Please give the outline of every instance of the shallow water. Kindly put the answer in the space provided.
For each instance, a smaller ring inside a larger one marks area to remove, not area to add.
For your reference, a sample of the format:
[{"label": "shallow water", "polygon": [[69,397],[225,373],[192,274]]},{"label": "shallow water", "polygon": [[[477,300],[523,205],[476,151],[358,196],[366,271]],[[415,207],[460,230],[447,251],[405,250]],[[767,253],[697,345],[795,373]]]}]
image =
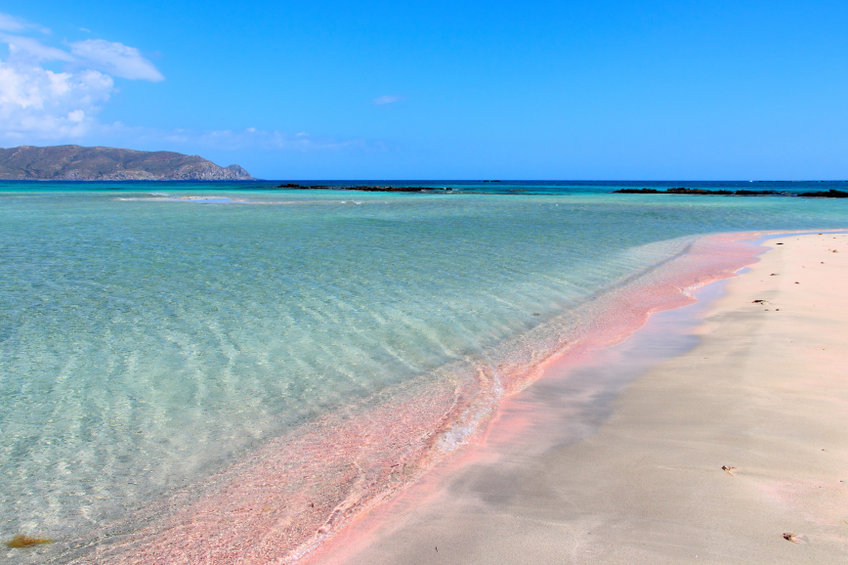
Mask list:
[{"label": "shallow water", "polygon": [[[5,539],[19,533],[68,541],[80,538],[184,486],[197,483],[272,440],[339,410],[363,410],[384,402],[387,394],[470,380],[480,367],[497,367],[507,355],[529,360],[567,333],[568,312],[574,312],[576,328],[581,306],[686,249],[694,235],[727,231],[845,228],[848,223],[848,201],[787,198],[738,198],[609,194],[606,186],[519,185],[527,194],[515,194],[511,184],[496,194],[402,194],[255,190],[255,186],[160,184],[35,185],[0,184],[0,462],[0,532]],[[41,550],[62,560],[61,548]],[[10,559],[36,559],[11,552]]]}]

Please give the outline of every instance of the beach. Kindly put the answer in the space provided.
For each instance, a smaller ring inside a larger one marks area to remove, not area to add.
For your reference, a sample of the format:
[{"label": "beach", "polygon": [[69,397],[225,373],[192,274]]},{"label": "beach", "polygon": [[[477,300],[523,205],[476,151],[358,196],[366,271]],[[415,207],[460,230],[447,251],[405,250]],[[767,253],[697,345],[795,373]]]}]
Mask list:
[{"label": "beach", "polygon": [[[844,420],[848,409],[848,363],[844,351],[844,326],[848,316],[848,301],[843,292],[848,274],[848,235],[824,233],[766,239],[767,252],[747,271],[723,284],[689,332],[697,344],[623,385],[596,429],[577,437],[562,419],[550,418],[550,404],[543,401],[576,367],[553,367],[493,424],[489,440],[461,463],[441,469],[383,511],[352,525],[316,562],[329,563],[835,563],[844,562],[848,546],[848,433]],[[633,337],[645,348],[673,337],[665,334],[683,329],[679,311],[658,324],[659,314]],[[510,426],[510,421],[539,407],[541,425]],[[549,390],[532,398],[536,387]]]},{"label": "beach", "polygon": [[[570,449],[595,445],[649,371],[689,354],[714,303],[738,270],[757,262],[763,238],[816,226],[823,231],[843,229],[846,217],[840,203],[777,197],[760,199],[610,193],[617,185],[527,184],[501,185],[496,192],[453,195],[363,193],[352,200],[349,191],[275,191],[158,184],[155,192],[129,185],[114,189],[51,187],[35,191],[13,185],[1,193],[6,246],[0,272],[3,291],[0,354],[5,485],[0,502],[4,540],[22,536],[53,541],[27,548],[7,547],[1,556],[13,563],[315,563],[356,561],[360,552],[404,551],[396,535],[429,544],[428,528],[444,523],[455,538],[437,535],[431,551],[474,562],[476,544],[491,548],[493,559],[520,560],[498,544],[517,532],[541,536],[543,545],[514,545],[528,559],[580,547],[567,537],[554,547],[545,528],[575,520],[575,505],[601,515],[575,496],[582,493],[620,505],[618,461],[634,463],[617,445],[592,455],[599,466],[566,472],[558,461]],[[734,479],[750,466],[728,457],[717,464],[735,467]],[[756,313],[786,316],[788,309],[773,312],[745,297]],[[656,402],[679,403],[664,390]],[[404,562],[408,556],[389,553],[388,562]],[[823,268],[843,257],[832,252]]]}]

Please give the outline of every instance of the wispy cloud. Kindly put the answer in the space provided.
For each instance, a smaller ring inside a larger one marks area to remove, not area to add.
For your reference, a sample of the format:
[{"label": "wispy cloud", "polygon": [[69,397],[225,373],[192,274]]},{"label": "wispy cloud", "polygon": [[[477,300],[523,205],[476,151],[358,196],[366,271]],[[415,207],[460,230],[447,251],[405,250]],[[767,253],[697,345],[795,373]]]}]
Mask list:
[{"label": "wispy cloud", "polygon": [[[0,12],[0,43],[8,46],[8,58],[0,61],[0,143],[27,143],[42,140],[78,139],[99,127],[96,116],[115,91],[114,77],[155,82],[165,80],[160,71],[135,48],[119,43],[96,39],[76,42],[65,45],[48,45],[44,39],[50,34],[49,29]],[[61,71],[54,70],[57,62],[63,67]]]},{"label": "wispy cloud", "polygon": [[325,151],[353,148],[369,150],[379,149],[379,147],[362,139],[336,139],[311,135],[305,131],[291,134],[277,130],[265,130],[252,127],[241,129],[202,130],[180,129],[168,130],[153,128],[127,126],[121,123],[100,126],[98,133],[105,138],[132,138],[142,145],[163,147],[178,150],[194,151],[200,149],[236,151],[247,149],[279,151],[300,151],[304,152]]},{"label": "wispy cloud", "polygon": [[372,103],[379,106],[387,105],[396,103],[403,100],[403,97],[395,95],[383,95],[372,100]]},{"label": "wispy cloud", "polygon": [[29,59],[33,61],[59,61],[70,62],[75,59],[71,54],[61,49],[45,45],[36,39],[24,36],[0,33],[0,41],[8,45],[11,60]]},{"label": "wispy cloud", "polygon": [[49,29],[26,21],[4,13],[0,13],[0,31],[3,31],[16,33],[34,30],[44,34],[49,34],[50,30]]},{"label": "wispy cloud", "polygon": [[116,42],[111,42],[99,39],[88,40],[70,43],[71,53],[80,63],[121,78],[159,82],[165,79],[159,70],[148,60],[142,56],[138,49]]}]

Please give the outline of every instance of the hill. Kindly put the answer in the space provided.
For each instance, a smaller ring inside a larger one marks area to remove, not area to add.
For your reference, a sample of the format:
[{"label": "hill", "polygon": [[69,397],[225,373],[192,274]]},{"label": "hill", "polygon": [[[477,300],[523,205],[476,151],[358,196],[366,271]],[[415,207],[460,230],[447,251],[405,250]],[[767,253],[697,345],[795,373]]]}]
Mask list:
[{"label": "hill", "polygon": [[0,180],[59,180],[82,181],[158,180],[252,180],[249,173],[238,165],[221,167],[201,157],[165,151],[150,152],[106,147],[83,147],[74,145],[44,147],[24,146],[5,149],[0,148]]}]

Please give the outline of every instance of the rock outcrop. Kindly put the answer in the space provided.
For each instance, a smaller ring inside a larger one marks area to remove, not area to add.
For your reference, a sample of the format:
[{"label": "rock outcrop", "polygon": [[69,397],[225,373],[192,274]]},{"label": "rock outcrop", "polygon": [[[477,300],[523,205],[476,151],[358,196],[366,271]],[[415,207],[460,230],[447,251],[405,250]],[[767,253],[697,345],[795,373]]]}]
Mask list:
[{"label": "rock outcrop", "polygon": [[626,188],[613,191],[614,193],[625,194],[676,194],[695,195],[750,196],[773,196],[834,198],[848,198],[848,192],[832,189],[824,191],[797,193],[785,191],[782,192],[773,190],[719,190],[697,189],[681,187],[676,187],[663,190],[652,188]]},{"label": "rock outcrop", "polygon": [[210,181],[252,180],[250,174],[238,165],[221,167],[201,157],[165,151],[150,152],[106,147],[84,147],[72,145],[42,147],[24,146],[0,150],[0,180],[51,180],[84,181],[161,180]]},{"label": "rock outcrop", "polygon": [[452,192],[454,188],[448,187],[442,187],[436,188],[432,187],[410,186],[374,185],[358,185],[354,186],[342,185],[303,185],[295,183],[287,183],[276,186],[276,188],[283,189],[323,190],[338,190],[355,191],[378,192]]}]

